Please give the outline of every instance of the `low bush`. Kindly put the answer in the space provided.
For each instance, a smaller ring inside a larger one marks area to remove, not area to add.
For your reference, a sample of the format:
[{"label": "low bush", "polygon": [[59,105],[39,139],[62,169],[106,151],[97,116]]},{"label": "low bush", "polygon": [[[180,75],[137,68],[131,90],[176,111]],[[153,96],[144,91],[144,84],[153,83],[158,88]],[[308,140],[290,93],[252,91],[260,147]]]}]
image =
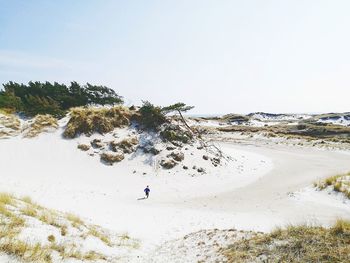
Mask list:
[{"label": "low bush", "polygon": [[154,105],[147,101],[144,101],[142,106],[139,110],[140,115],[138,119],[137,119],[141,126],[146,129],[158,130],[162,124],[163,124],[167,121],[166,118],[165,114],[162,109],[162,108],[158,106],[154,106]]}]

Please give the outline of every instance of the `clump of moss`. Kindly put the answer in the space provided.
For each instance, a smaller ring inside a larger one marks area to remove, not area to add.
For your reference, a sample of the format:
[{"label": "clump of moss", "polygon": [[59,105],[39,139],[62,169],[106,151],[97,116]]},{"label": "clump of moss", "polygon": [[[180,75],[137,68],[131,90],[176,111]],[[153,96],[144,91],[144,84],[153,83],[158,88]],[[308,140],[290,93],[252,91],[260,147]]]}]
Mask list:
[{"label": "clump of moss", "polygon": [[134,113],[127,108],[122,106],[116,106],[118,107],[106,108],[76,108],[72,109],[70,115],[71,117],[68,123],[64,132],[64,136],[67,138],[73,138],[81,134],[91,135],[92,133],[97,132],[101,134],[107,133],[118,127],[123,127],[129,125]]},{"label": "clump of moss", "polygon": [[45,115],[37,115],[29,126],[26,132],[25,133],[24,137],[30,138],[35,137],[41,133],[46,131],[58,129],[58,123],[56,118],[51,115],[47,114]]}]

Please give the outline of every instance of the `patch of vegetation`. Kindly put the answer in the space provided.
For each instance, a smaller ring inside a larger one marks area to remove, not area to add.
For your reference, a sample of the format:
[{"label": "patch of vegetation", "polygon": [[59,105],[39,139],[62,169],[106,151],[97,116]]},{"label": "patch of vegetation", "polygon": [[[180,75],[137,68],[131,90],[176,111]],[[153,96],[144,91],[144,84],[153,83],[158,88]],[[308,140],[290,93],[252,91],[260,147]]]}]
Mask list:
[{"label": "patch of vegetation", "polygon": [[66,216],[66,217],[71,223],[73,227],[78,228],[82,226],[84,226],[84,222],[77,216],[73,214],[69,213]]},{"label": "patch of vegetation", "polygon": [[299,262],[303,263],[310,262],[350,262],[350,221],[338,220],[332,228],[328,228],[304,225],[298,226],[290,226],[285,229],[278,229],[268,234],[259,234],[255,236],[235,242],[225,249],[220,250],[227,258],[227,262]]},{"label": "patch of vegetation", "polygon": [[275,135],[284,137],[291,136],[297,138],[301,138],[313,140],[316,139],[324,139],[339,142],[345,142],[349,141],[350,137],[350,127],[343,126],[339,125],[326,124],[322,123],[306,123],[300,123],[296,125],[278,125],[270,126],[258,127],[239,125],[234,125],[227,127],[218,127],[217,130],[224,132],[246,132],[253,133],[262,132],[270,135],[270,137]]},{"label": "patch of vegetation", "polygon": [[4,238],[0,244],[0,251],[8,255],[10,255],[22,260],[26,262],[52,262],[52,260],[49,249],[46,247],[44,247],[39,244],[32,245],[20,240],[16,239]]},{"label": "patch of vegetation", "polygon": [[180,126],[172,125],[167,125],[160,133],[161,136],[164,141],[167,141],[172,142],[176,141],[184,143],[188,143],[193,137],[191,133],[187,130],[184,130],[179,127]]},{"label": "patch of vegetation", "polygon": [[36,207],[32,205],[27,205],[21,209],[21,213],[24,215],[32,217],[37,217],[38,212],[37,211]]},{"label": "patch of vegetation", "polygon": [[17,134],[20,130],[21,129],[21,125],[20,121],[18,117],[12,114],[7,113],[3,111],[1,111],[0,114],[0,138],[3,137],[5,137]]},{"label": "patch of vegetation", "polygon": [[90,149],[90,145],[84,144],[80,144],[76,147],[79,149],[83,151],[88,151]]},{"label": "patch of vegetation", "polygon": [[67,138],[73,138],[81,134],[91,135],[95,132],[102,134],[107,133],[113,130],[114,128],[126,126],[130,124],[130,120],[134,113],[127,108],[122,106],[117,106],[110,108],[75,108],[71,110],[70,115],[71,117],[68,123],[64,132],[64,136]]},{"label": "patch of vegetation", "polygon": [[[72,214],[64,214],[54,210],[50,210],[33,203],[30,198],[17,198],[12,195],[5,193],[0,193],[0,252],[9,256],[16,262],[56,262],[76,260],[83,261],[113,262],[118,259],[116,256],[109,256],[90,250],[83,250],[84,238],[95,236],[105,244],[111,248],[122,247],[136,247],[139,241],[131,239],[125,240],[122,236],[114,235],[99,227],[86,224],[78,217]],[[38,243],[30,242],[31,238],[20,235],[27,226],[34,230],[31,234],[35,235],[35,228],[40,228],[44,226],[45,231],[50,232],[50,228],[55,231],[52,227],[59,227],[61,231],[60,243],[57,243],[56,238],[53,234],[48,233],[48,236]],[[72,232],[72,227],[67,227],[69,223],[76,228]]]},{"label": "patch of vegetation", "polygon": [[47,114],[45,115],[37,115],[26,131],[24,137],[31,138],[35,137],[41,133],[45,131],[56,129],[58,128],[58,123],[56,118],[51,115]]},{"label": "patch of vegetation", "polygon": [[113,154],[115,153],[102,153],[100,156],[101,160],[106,163],[110,165],[114,164],[114,163],[122,161],[125,157],[124,158],[124,154],[119,153]]},{"label": "patch of vegetation", "polygon": [[9,82],[3,85],[4,89],[0,93],[0,108],[17,112],[23,112],[29,116],[34,116],[38,114],[50,114],[56,116],[63,116],[67,110],[73,107],[84,106],[89,104],[108,105],[119,104],[123,102],[122,98],[111,89],[104,86],[98,86],[87,83],[86,85],[81,85],[76,82],[71,82],[68,86],[64,84],[45,82],[30,82],[26,85],[13,82]]},{"label": "patch of vegetation", "polygon": [[119,142],[114,142],[114,141],[110,143],[110,148],[115,152],[116,152],[120,149],[124,153],[126,154],[131,153],[135,151],[135,147],[139,142],[137,138],[135,137],[131,137],[122,140]]},{"label": "patch of vegetation", "polygon": [[169,114],[177,113],[180,117],[183,123],[187,128],[187,129],[191,131],[191,128],[187,124],[182,114],[194,108],[193,106],[189,106],[184,103],[179,102],[165,107],[156,106],[148,101],[143,101],[143,105],[139,110],[140,115],[138,121],[143,128],[148,129],[155,130],[159,130],[162,125],[169,122],[166,117]]},{"label": "patch of vegetation", "polygon": [[99,239],[104,243],[109,246],[112,246],[112,242],[108,234],[105,233],[100,229],[94,226],[92,227],[90,227],[88,234],[93,236]]},{"label": "patch of vegetation", "polygon": [[344,174],[332,176],[318,182],[315,182],[314,185],[316,187],[320,190],[323,190],[329,187],[332,187],[334,192],[339,192],[343,193],[346,197],[350,199],[350,172],[346,174]]},{"label": "patch of vegetation", "polygon": [[53,211],[47,210],[42,210],[38,217],[39,220],[48,225],[50,225],[59,228],[61,227],[61,225],[58,220],[57,218],[57,214]]},{"label": "patch of vegetation", "polygon": [[6,193],[0,193],[0,204],[7,205],[13,205],[15,201],[14,198],[14,196],[10,194]]},{"label": "patch of vegetation", "polygon": [[159,129],[161,125],[167,122],[166,116],[161,107],[157,106],[154,105],[147,101],[143,101],[143,105],[142,106],[139,110],[140,115],[138,119],[137,119],[141,126],[146,129],[157,130]]},{"label": "patch of vegetation", "polygon": [[54,241],[55,243],[56,239],[54,235],[49,235],[47,239],[48,241],[53,243]]},{"label": "patch of vegetation", "polygon": [[165,159],[161,160],[160,164],[163,168],[167,169],[171,169],[175,167],[178,163],[174,160],[171,158],[167,159]]},{"label": "patch of vegetation", "polygon": [[229,123],[233,122],[240,123],[244,123],[249,121],[250,119],[250,117],[245,115],[233,114],[228,114],[223,116],[219,119],[221,120]]}]

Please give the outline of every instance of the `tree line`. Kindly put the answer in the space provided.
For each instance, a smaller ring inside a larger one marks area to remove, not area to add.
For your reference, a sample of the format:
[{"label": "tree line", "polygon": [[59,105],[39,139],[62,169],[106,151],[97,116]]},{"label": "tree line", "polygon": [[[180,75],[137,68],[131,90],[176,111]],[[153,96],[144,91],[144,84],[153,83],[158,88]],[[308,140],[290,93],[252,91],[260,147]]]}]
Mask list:
[{"label": "tree line", "polygon": [[104,86],[87,84],[85,85],[81,85],[73,80],[69,85],[61,84],[56,82],[52,83],[48,82],[30,82],[26,85],[10,81],[9,83],[3,84],[3,90],[0,90],[0,108],[15,112],[22,112],[28,116],[34,116],[37,114],[50,114],[56,116],[63,116],[68,109],[72,107],[85,106],[90,104],[105,105],[121,104],[124,100],[114,90]]}]

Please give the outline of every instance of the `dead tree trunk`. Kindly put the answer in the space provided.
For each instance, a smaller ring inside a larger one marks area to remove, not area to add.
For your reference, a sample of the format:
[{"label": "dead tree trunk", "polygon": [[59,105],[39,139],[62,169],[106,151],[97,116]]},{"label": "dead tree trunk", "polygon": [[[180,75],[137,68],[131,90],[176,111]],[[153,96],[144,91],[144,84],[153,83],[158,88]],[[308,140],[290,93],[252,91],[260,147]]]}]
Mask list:
[{"label": "dead tree trunk", "polygon": [[191,133],[194,134],[194,132],[191,128],[187,123],[185,120],[185,119],[182,114],[180,110],[178,110],[178,112],[184,124]]}]

